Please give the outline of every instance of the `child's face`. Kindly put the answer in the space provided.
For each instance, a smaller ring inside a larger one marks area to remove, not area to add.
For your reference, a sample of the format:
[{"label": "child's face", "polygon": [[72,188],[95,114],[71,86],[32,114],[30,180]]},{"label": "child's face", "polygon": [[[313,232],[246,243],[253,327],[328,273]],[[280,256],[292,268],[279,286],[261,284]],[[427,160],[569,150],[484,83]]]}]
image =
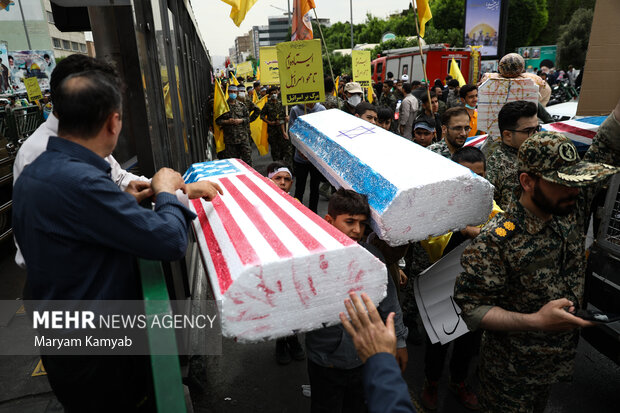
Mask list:
[{"label": "child's face", "polygon": [[472,163],[466,162],[461,162],[460,164],[468,168],[473,172],[484,178],[485,176],[485,166],[483,162],[478,162]]},{"label": "child's face", "polygon": [[384,121],[377,120],[377,125],[384,129],[389,131],[391,127],[391,119],[388,119]]},{"label": "child's face", "polygon": [[293,181],[291,176],[287,172],[283,171],[276,173],[271,179],[279,188],[288,193],[292,185]]},{"label": "child's face", "polygon": [[363,214],[354,215],[348,214],[340,214],[334,218],[329,215],[325,217],[326,221],[335,227],[353,240],[358,242],[361,241],[364,233],[367,219],[367,216]]}]

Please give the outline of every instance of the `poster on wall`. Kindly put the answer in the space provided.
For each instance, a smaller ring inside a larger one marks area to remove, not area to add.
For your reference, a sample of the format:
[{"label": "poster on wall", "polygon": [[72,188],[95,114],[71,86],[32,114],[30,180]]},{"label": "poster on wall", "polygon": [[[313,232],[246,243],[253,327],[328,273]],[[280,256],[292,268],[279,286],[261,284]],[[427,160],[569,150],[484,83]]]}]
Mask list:
[{"label": "poster on wall", "polygon": [[501,24],[502,0],[466,0],[464,46],[482,46],[480,52],[483,57],[498,57],[498,50],[503,33],[501,31]]},{"label": "poster on wall", "polygon": [[25,79],[33,77],[37,78],[40,88],[43,92],[50,89],[49,81],[52,72],[56,65],[54,56],[52,50],[25,50],[23,51],[9,51],[8,59],[10,76],[10,82],[13,93],[26,93],[27,89],[24,83]]},{"label": "poster on wall", "polygon": [[0,42],[0,94],[10,93],[9,79],[8,58],[8,49],[6,43]]},{"label": "poster on wall", "polygon": [[524,58],[525,62],[526,72],[534,73],[542,67],[544,66],[550,68],[554,67],[556,62],[557,49],[557,45],[551,45],[547,46],[536,46],[522,47],[518,48],[518,53]]}]

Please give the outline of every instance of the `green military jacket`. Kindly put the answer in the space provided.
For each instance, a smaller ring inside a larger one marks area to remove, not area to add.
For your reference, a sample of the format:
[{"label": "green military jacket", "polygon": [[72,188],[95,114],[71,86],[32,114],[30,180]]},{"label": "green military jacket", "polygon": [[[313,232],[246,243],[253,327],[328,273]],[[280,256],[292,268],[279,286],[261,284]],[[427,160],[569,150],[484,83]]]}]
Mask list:
[{"label": "green military jacket", "polygon": [[487,160],[486,169],[486,179],[495,186],[494,195],[495,202],[505,211],[513,199],[514,193],[520,186],[519,179],[517,175],[517,156],[518,150],[501,142],[500,142],[496,150],[491,154]]},{"label": "green military jacket", "polygon": [[[248,124],[250,123],[248,110],[245,104],[234,100],[229,100],[230,111],[223,114],[216,119],[216,123],[221,127],[224,133],[224,140],[225,144],[237,144],[242,143],[250,139]],[[240,125],[226,125],[221,122],[232,118],[241,119],[245,120]]]},{"label": "green military jacket", "polygon": [[441,140],[440,142],[437,142],[430,145],[427,149],[439,154],[449,159],[451,159],[452,154],[451,154],[449,149],[445,140]]},{"label": "green military jacket", "polygon": [[325,101],[322,105],[327,109],[332,109],[336,108],[336,109],[340,108],[344,105],[344,101],[339,97],[338,97],[331,95],[327,95]]},{"label": "green military jacket", "polygon": [[268,125],[268,131],[269,135],[281,134],[281,128],[280,124],[284,124],[286,120],[286,115],[284,107],[280,100],[274,101],[270,99],[265,104],[260,113],[261,119],[271,121],[277,121],[280,123],[277,125]]},{"label": "green military jacket", "polygon": [[387,92],[389,93],[382,93],[380,98],[379,101],[379,105],[391,108],[393,112],[394,111],[396,110],[397,100],[393,93],[391,92]]},{"label": "green military jacket", "polygon": [[[585,224],[590,214],[590,206],[594,196],[604,183],[582,187],[574,212],[567,216],[554,216],[548,221],[543,221],[528,211],[518,202],[513,202],[505,213],[496,215],[466,249],[460,259],[464,270],[456,279],[454,299],[461,309],[463,318],[471,330],[477,329],[484,315],[494,306],[518,313],[534,313],[551,300],[566,298],[574,302],[576,306],[582,306],[586,260],[584,240]],[[480,368],[492,377],[505,382],[544,385],[570,379],[579,336],[579,330],[564,332],[530,331],[495,331],[485,330],[480,351]],[[602,125],[585,157],[586,161],[620,165],[620,125],[612,114]]]}]

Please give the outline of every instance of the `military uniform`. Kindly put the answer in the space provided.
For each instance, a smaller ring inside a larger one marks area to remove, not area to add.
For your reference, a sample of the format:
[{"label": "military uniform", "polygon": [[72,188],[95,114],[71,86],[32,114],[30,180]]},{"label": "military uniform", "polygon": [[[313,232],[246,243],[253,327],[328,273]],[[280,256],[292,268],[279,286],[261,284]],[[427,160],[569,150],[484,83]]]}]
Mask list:
[{"label": "military uniform", "polygon": [[[252,166],[250,139],[249,126],[249,114],[245,104],[234,100],[229,100],[230,111],[223,114],[216,119],[216,123],[222,128],[224,136],[225,151],[224,158],[240,158],[249,165]],[[223,124],[222,122],[231,118],[239,119],[243,119],[243,123],[236,125]]]},{"label": "military uniform", "polygon": [[449,149],[444,139],[440,141],[430,145],[427,149],[439,154],[449,159],[451,159],[452,154],[451,154]]},{"label": "military uniform", "polygon": [[[566,216],[553,215],[550,220],[544,221],[522,206],[520,202],[512,203],[505,214],[497,214],[463,253],[461,261],[464,271],[457,277],[454,297],[470,330],[477,330],[482,319],[491,308],[496,306],[508,311],[529,314],[534,313],[551,300],[567,298],[579,308],[583,306],[583,296],[585,269],[584,226],[589,215],[591,202],[604,177],[618,170],[608,165],[579,163],[576,149],[568,139],[559,134],[544,132],[527,139],[520,149],[518,168],[542,176],[545,180],[568,186],[582,186],[574,211]],[[480,390],[479,399],[484,410],[494,412],[542,412],[547,401],[550,384],[571,379],[579,334],[578,329],[567,331],[507,331],[485,330],[481,344],[479,368]],[[620,125],[611,114],[603,124],[585,157],[587,161],[620,164]]]},{"label": "military uniform", "polygon": [[494,195],[495,202],[505,211],[513,199],[514,191],[520,187],[517,171],[517,154],[519,150],[500,142],[496,150],[488,157],[486,167],[486,179],[495,186]]},{"label": "military uniform", "polygon": [[279,123],[276,125],[268,125],[268,140],[271,152],[272,159],[275,161],[283,161],[290,165],[292,164],[293,148],[289,140],[285,138],[282,132],[282,126],[286,121],[286,115],[285,110],[281,102],[278,100],[269,99],[265,104],[260,114],[262,120],[275,121]]},{"label": "military uniform", "polygon": [[397,103],[397,99],[396,98],[392,92],[387,92],[389,93],[382,93],[382,94],[379,100],[379,105],[382,106],[388,107],[394,111],[395,113]]},{"label": "military uniform", "polygon": [[335,109],[342,108],[344,104],[344,101],[340,98],[330,94],[329,96],[328,94],[323,105],[326,109],[330,109],[337,108]]}]

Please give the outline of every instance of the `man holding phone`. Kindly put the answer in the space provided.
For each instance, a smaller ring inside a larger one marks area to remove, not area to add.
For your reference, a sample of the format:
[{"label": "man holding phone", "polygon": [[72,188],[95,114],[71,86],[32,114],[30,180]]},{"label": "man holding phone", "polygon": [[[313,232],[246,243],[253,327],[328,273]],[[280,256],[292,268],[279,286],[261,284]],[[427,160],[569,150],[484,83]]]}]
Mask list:
[{"label": "man holding phone", "polygon": [[579,328],[595,325],[570,313],[584,306],[583,298],[586,261],[584,243],[584,233],[588,220],[593,197],[609,177],[620,170],[612,165],[620,165],[620,102],[601,126],[582,162],[575,147],[564,135],[550,132],[540,132],[527,139],[519,149],[517,166],[520,192],[504,214],[498,214],[464,252],[461,258],[464,271],[456,280],[454,299],[462,310],[462,316],[470,329],[484,329],[480,353],[479,377],[480,381],[479,401],[485,412],[544,412],[551,384],[571,379],[579,336]]}]

